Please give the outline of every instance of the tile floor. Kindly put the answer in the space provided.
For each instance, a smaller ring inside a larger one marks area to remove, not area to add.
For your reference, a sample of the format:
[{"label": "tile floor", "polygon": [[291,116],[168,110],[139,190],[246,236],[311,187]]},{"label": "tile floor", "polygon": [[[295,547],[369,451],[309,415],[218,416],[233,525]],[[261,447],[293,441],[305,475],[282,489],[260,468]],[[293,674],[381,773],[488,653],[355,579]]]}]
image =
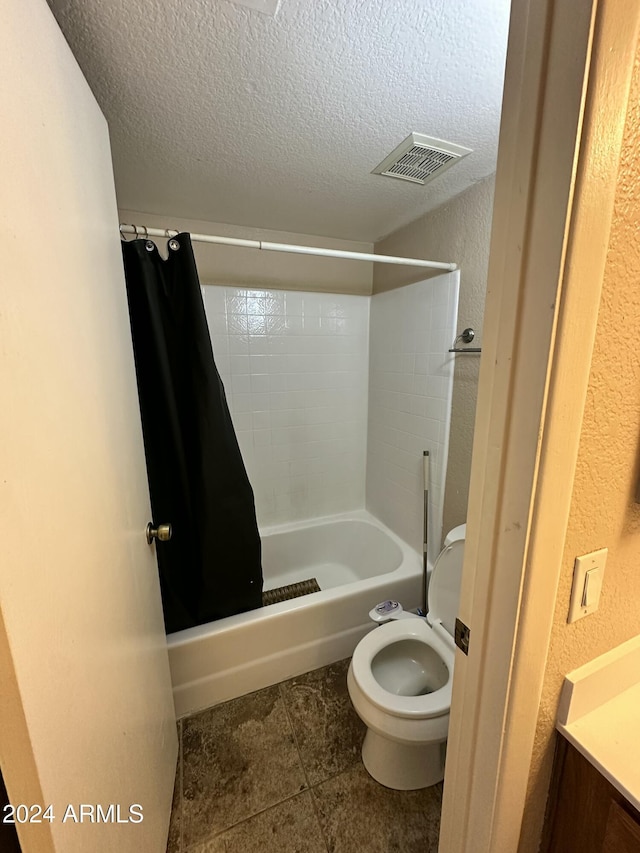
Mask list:
[{"label": "tile floor", "polygon": [[200,712],[179,721],[180,755],[167,853],[349,853],[437,853],[442,786],[411,792],[392,791],[376,783],[366,772],[359,756],[365,728],[351,707],[346,685],[348,659]]}]

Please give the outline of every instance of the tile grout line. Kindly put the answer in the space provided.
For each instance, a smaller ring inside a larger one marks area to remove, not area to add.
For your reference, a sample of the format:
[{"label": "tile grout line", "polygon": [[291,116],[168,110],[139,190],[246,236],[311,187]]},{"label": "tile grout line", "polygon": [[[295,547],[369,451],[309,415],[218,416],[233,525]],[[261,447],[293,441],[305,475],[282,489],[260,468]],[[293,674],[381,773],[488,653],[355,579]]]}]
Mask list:
[{"label": "tile grout line", "polygon": [[225,701],[179,718],[178,722],[180,735],[179,746],[179,773],[180,795],[179,805],[180,813],[179,853],[194,853],[199,847],[252,819],[308,791],[311,798],[312,809],[324,848],[330,853],[329,841],[326,836],[319,816],[315,790],[325,783],[342,775],[351,770],[354,765],[351,765],[312,784],[303,758],[295,725],[291,714],[284,687],[292,678],[244,695],[249,696],[258,694],[277,686],[296,751],[300,768],[303,773],[305,788],[274,802],[219,831],[193,842],[185,848],[184,801],[184,753],[183,742],[185,721],[225,704]]},{"label": "tile grout line", "polygon": [[184,821],[183,796],[183,737],[182,739],[183,730],[182,719],[178,720],[179,740],[178,765],[179,806],[179,846],[178,844],[179,853],[182,853],[183,847]]},{"label": "tile grout line", "polygon": [[[215,839],[223,838],[227,833],[237,829],[247,822],[283,805],[308,792],[311,799],[311,806],[316,822],[316,833],[319,829],[320,848],[330,853],[332,841],[329,831],[329,824],[325,829],[320,819],[320,806],[323,798],[317,796],[315,791],[327,783],[351,773],[362,762],[357,760],[341,770],[310,784],[310,776],[313,764],[307,769],[300,744],[304,742],[303,736],[307,728],[304,724],[305,718],[301,718],[302,726],[294,724],[298,696],[295,691],[285,689],[296,678],[283,681],[252,693],[257,694],[275,687],[283,706],[287,723],[292,736],[303,777],[305,787],[271,803],[230,826],[199,839],[190,841],[189,847],[185,846],[186,841],[184,819],[184,777],[185,773],[184,750],[184,720],[196,713],[178,720],[179,740],[179,766],[178,770],[179,788],[179,815],[180,819],[179,836],[179,853],[199,853]],[[441,810],[443,784],[439,784],[439,794],[438,817]],[[300,813],[302,802],[298,806],[292,805],[288,807]],[[317,837],[311,835],[309,822],[309,839]],[[345,781],[344,786],[338,785],[340,789],[349,785]],[[242,832],[254,833],[251,829]],[[313,714],[310,719],[315,719]]]},{"label": "tile grout line", "polygon": [[[295,799],[307,793],[312,794],[312,805],[320,831],[320,835],[327,851],[331,853],[328,841],[326,839],[319,820],[315,806],[315,800],[312,793],[315,789],[320,787],[328,781],[333,780],[343,775],[345,775],[357,765],[352,766],[330,776],[323,780],[312,785],[308,788],[290,795],[281,800],[271,804],[225,829],[208,836],[195,842],[181,853],[195,853],[202,847],[215,839],[265,813],[285,803]],[[272,853],[272,851],[266,851],[266,853]]]},{"label": "tile grout line", "polygon": [[290,714],[286,697],[282,685],[286,682],[280,682],[278,686],[285,710],[293,736],[301,767],[302,767],[305,779],[310,796],[313,811],[317,825],[320,831],[320,836],[328,853],[330,853],[329,846],[319,817],[316,803],[316,799],[313,793],[313,787],[310,783],[307,771],[302,756],[299,745],[295,727]]},{"label": "tile grout line", "polygon": [[[304,789],[303,791],[299,791],[286,797],[282,800],[271,804],[249,816],[245,817],[228,827],[195,842],[181,853],[192,853],[200,847],[232,830],[277,807],[306,793],[309,789]],[[271,853],[271,851],[266,852]]]},{"label": "tile grout line", "polygon": [[303,772],[306,786],[306,790],[310,790],[311,786],[309,782],[309,778],[301,753],[295,728],[289,710],[284,691],[282,685],[286,682],[279,682],[277,686],[282,701],[286,716],[293,738],[300,766]]},{"label": "tile grout line", "polygon": [[[295,731],[281,686],[283,681],[242,695],[234,699],[221,702],[179,718],[181,732],[180,743],[181,771],[181,794],[180,853],[191,853],[198,850],[199,846],[205,844],[261,814],[310,790],[309,779],[300,752]],[[188,847],[184,847],[184,826],[183,811],[184,790],[182,780],[184,772],[183,741],[182,733],[184,721],[231,702],[268,691],[277,688],[285,713],[286,720],[292,734],[300,768],[303,773],[305,788],[295,792],[281,799],[271,803],[231,825],[191,843]],[[321,828],[319,827],[323,843],[325,843]]]}]

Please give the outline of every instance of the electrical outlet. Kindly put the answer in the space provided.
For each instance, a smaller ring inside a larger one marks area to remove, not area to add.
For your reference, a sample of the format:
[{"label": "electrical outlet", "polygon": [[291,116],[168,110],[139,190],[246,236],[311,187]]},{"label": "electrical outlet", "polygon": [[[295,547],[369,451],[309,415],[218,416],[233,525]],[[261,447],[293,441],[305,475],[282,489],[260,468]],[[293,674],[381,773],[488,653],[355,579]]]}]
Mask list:
[{"label": "electrical outlet", "polygon": [[598,608],[608,550],[604,548],[576,558],[574,566],[573,583],[568,618],[568,624],[593,612]]}]

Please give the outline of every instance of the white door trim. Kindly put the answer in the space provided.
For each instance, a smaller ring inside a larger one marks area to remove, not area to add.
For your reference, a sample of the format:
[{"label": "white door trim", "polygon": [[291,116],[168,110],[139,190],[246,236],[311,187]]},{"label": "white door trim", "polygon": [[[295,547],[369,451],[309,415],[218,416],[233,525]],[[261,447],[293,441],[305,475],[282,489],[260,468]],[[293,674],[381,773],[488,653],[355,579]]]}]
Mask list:
[{"label": "white door trim", "polygon": [[468,531],[460,617],[472,629],[469,658],[457,651],[440,843],[440,853],[512,853],[517,850],[569,508],[600,295],[640,12],[634,0],[532,2],[513,0],[494,215],[468,518]]}]

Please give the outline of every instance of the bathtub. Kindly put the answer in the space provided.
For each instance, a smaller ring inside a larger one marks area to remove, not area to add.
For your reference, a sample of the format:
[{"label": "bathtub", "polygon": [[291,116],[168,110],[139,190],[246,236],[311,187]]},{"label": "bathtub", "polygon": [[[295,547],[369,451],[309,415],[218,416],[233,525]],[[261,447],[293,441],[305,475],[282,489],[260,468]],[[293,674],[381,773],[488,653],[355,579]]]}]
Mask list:
[{"label": "bathtub", "polygon": [[171,634],[167,637],[176,713],[180,716],[234,698],[350,656],[358,642],[373,626],[367,614],[377,602],[390,598],[400,600],[406,609],[417,607],[420,601],[422,560],[418,554],[365,510],[293,524],[262,529],[264,589],[270,589],[314,577],[318,581],[321,591]]}]

